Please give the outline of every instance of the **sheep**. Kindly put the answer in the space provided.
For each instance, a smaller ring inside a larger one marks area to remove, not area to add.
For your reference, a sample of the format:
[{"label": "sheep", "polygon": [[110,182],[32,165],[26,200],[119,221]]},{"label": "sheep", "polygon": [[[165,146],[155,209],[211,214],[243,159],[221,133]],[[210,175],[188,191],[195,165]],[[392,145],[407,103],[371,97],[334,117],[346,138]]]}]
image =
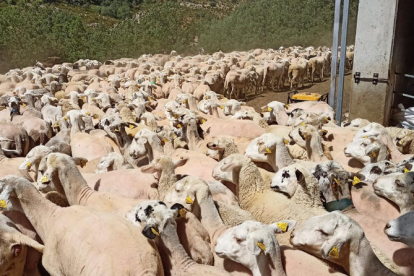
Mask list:
[{"label": "sheep", "polygon": [[[79,271],[92,275],[112,275],[139,274],[144,270],[153,275],[163,275],[163,269],[159,255],[153,243],[146,241],[137,228],[126,220],[110,213],[97,211],[81,206],[73,206],[65,208],[61,208],[45,199],[28,180],[12,176],[0,179],[0,193],[3,206],[6,210],[23,212],[35,229],[44,243],[46,247],[38,247],[39,251],[43,251],[42,264],[51,275],[58,275],[62,273],[66,275],[79,275]],[[93,250],[106,251],[107,244],[86,233],[100,232],[101,237],[106,237],[111,243],[111,248],[116,250],[111,253],[97,256]],[[116,239],[122,236],[122,240]],[[70,231],[71,235],[67,235]]]},{"label": "sheep", "polygon": [[357,138],[359,139],[354,139],[352,143],[351,143],[345,148],[344,152],[346,157],[351,157],[360,162],[364,165],[366,165],[370,163],[374,163],[386,160],[389,160],[389,153],[386,145],[382,141],[375,138]]},{"label": "sheep", "polygon": [[160,252],[165,270],[174,275],[213,275],[222,276],[230,274],[220,269],[210,266],[199,264],[190,259],[180,242],[177,232],[177,226],[174,217],[186,217],[186,212],[182,205],[178,204],[174,204],[170,209],[161,201],[147,201],[138,205],[128,213],[127,217],[130,222],[140,227],[144,236],[150,240],[156,240],[157,246]]},{"label": "sheep", "polygon": [[247,103],[243,102],[241,102],[233,99],[231,100],[227,100],[229,101],[225,102],[223,111],[225,116],[234,115],[237,111],[241,110],[241,106],[245,105]]},{"label": "sheep", "polygon": [[[2,214],[0,214],[0,236],[2,240],[0,254],[0,273],[3,275],[27,275],[34,273],[40,274],[37,268],[30,267],[30,262],[33,262],[34,253],[30,252],[30,248],[42,254],[44,250],[44,246],[40,244],[36,241],[25,235],[20,232],[15,224],[8,218]],[[2,209],[3,208],[6,203],[3,203]]]},{"label": "sheep", "polygon": [[116,152],[111,152],[113,153],[108,153],[106,156],[102,157],[100,161],[95,170],[95,173],[101,173],[115,170],[124,169],[133,169],[134,167],[130,164],[128,162],[121,154]]},{"label": "sheep", "polygon": [[224,137],[221,137],[214,139],[214,141],[207,144],[207,148],[218,153],[218,158],[217,160],[219,161],[228,156],[235,153],[239,153],[239,151],[233,139],[228,138]]},{"label": "sheep", "polygon": [[263,224],[255,221],[246,221],[239,225],[229,229],[220,236],[217,240],[217,244],[214,249],[215,253],[222,258],[227,258],[235,262],[240,263],[252,271],[253,276],[270,275],[286,275],[282,265],[281,250],[274,234],[283,233],[294,228],[296,223],[293,221],[284,221],[268,225]]},{"label": "sheep", "polygon": [[413,231],[412,222],[414,218],[414,212],[411,211],[406,213],[395,219],[388,222],[385,227],[384,231],[387,236],[391,241],[403,243],[414,249],[414,241],[413,239],[414,235]]},{"label": "sheep", "polygon": [[359,275],[398,275],[387,268],[378,258],[374,252],[361,227],[352,219],[338,211],[335,211],[331,213],[313,217],[304,222],[296,227],[291,235],[291,244],[296,247],[320,258],[326,259],[343,267],[350,276]]},{"label": "sheep", "polygon": [[404,214],[408,212],[414,211],[414,198],[410,191],[411,191],[413,186],[414,180],[414,172],[410,172],[406,173],[394,173],[382,176],[375,180],[373,187],[376,194],[384,197],[398,205],[401,214]]}]

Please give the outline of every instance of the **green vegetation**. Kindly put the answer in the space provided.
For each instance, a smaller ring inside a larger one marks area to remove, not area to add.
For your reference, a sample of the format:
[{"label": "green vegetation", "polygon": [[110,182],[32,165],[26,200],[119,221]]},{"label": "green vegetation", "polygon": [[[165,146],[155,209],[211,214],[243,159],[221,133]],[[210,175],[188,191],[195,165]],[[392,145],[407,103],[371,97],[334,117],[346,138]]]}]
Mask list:
[{"label": "green vegetation", "polygon": [[[49,56],[58,56],[67,61],[74,61],[80,58],[97,59],[101,61],[123,57],[137,57],[145,53],[167,53],[174,49],[183,54],[196,53],[201,46],[209,53],[222,49],[223,51],[246,50],[257,48],[277,48],[282,45],[330,45],[332,40],[333,12],[333,0],[251,0],[247,1],[233,0],[195,0],[189,1],[125,0],[67,0],[63,1],[45,0],[7,0],[0,2],[0,71],[4,72],[13,67],[22,67],[32,65],[36,60],[44,60]],[[354,39],[358,0],[351,1],[350,42]]]}]

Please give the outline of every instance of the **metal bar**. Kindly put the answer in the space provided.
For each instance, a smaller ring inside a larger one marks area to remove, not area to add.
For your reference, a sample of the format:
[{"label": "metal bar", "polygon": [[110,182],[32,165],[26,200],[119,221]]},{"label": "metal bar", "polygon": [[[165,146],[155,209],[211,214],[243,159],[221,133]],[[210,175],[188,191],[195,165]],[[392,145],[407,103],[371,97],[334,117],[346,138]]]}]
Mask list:
[{"label": "metal bar", "polygon": [[395,75],[401,76],[401,75],[408,78],[413,78],[414,80],[414,75],[406,74],[399,73],[395,73]]},{"label": "metal bar", "polygon": [[341,54],[339,70],[338,87],[337,103],[336,114],[336,119],[339,125],[341,124],[342,116],[343,89],[344,89],[345,66],[346,56],[347,39],[348,29],[349,4],[349,0],[344,0],[343,9],[342,33],[341,40]]},{"label": "metal bar", "polygon": [[333,39],[332,53],[331,70],[331,80],[330,87],[329,104],[334,110],[336,86],[337,66],[338,53],[339,37],[339,32],[341,8],[341,0],[335,0],[335,13],[334,18]]},{"label": "metal bar", "polygon": [[409,98],[414,99],[414,95],[404,94],[406,93],[400,93],[394,92],[394,94],[400,95],[404,97],[408,97]]}]

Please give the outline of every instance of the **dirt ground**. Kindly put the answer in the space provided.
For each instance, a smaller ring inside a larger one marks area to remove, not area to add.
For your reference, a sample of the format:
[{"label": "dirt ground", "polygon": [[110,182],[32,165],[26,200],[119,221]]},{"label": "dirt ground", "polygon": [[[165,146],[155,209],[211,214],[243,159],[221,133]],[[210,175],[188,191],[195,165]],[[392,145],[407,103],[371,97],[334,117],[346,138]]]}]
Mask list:
[{"label": "dirt ground", "polygon": [[[272,101],[278,101],[283,103],[287,103],[287,92],[290,92],[286,89],[282,92],[265,91],[264,93],[246,101],[248,106],[254,107],[256,111],[260,112],[260,108],[268,103]],[[323,82],[316,82],[313,84],[305,82],[305,87],[297,90],[300,92],[311,92],[323,94],[330,91],[330,78],[326,78]],[[348,113],[349,109],[350,96],[353,79],[352,77],[352,73],[348,73],[345,77],[344,84],[344,92],[342,114]]]}]

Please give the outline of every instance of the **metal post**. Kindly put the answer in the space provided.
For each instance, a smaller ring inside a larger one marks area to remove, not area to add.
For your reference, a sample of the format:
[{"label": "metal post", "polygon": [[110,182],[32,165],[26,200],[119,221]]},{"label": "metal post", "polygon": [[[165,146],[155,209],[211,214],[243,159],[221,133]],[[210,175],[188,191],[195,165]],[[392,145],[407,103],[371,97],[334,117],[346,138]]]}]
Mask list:
[{"label": "metal post", "polygon": [[338,121],[339,125],[341,124],[342,114],[342,109],[343,93],[344,83],[345,71],[346,53],[347,41],[348,27],[349,5],[349,0],[344,0],[343,11],[342,31],[341,42],[341,51],[339,71],[338,88],[337,102],[336,115],[336,120]]},{"label": "metal post", "polygon": [[341,12],[340,7],[341,9],[341,0],[335,0],[335,13],[334,20],[333,41],[332,51],[331,72],[331,82],[330,87],[329,104],[334,110],[336,86],[337,66],[338,53],[339,37],[340,16]]}]

